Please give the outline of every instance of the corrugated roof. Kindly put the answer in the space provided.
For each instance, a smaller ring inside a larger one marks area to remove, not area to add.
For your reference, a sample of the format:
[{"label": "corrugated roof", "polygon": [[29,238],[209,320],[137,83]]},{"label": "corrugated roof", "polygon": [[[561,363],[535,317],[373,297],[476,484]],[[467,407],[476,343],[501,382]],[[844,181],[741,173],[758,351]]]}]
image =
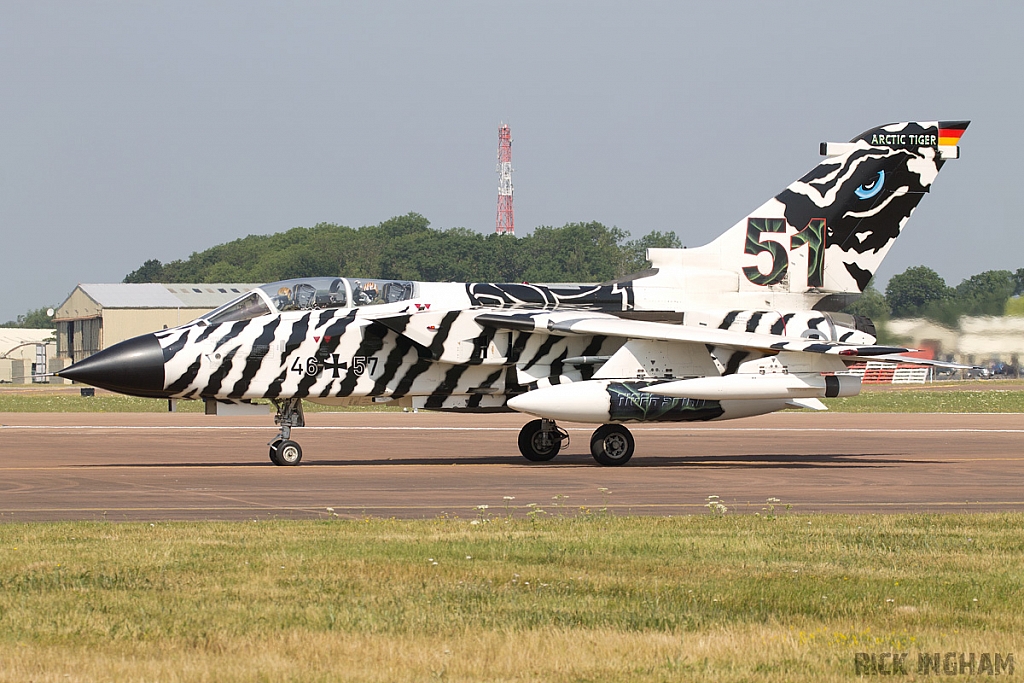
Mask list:
[{"label": "corrugated roof", "polygon": [[221,283],[127,284],[123,283],[109,284],[89,283],[78,287],[103,308],[182,308],[213,309],[260,285],[258,284]]}]

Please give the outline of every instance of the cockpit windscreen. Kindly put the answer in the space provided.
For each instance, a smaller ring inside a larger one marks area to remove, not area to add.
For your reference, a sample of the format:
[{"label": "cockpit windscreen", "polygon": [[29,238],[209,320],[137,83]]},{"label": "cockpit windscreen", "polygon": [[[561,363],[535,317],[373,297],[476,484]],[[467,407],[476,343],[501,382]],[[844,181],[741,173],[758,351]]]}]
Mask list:
[{"label": "cockpit windscreen", "polygon": [[253,291],[215,310],[205,316],[206,321],[211,324],[247,320],[268,314],[271,312],[261,295]]}]

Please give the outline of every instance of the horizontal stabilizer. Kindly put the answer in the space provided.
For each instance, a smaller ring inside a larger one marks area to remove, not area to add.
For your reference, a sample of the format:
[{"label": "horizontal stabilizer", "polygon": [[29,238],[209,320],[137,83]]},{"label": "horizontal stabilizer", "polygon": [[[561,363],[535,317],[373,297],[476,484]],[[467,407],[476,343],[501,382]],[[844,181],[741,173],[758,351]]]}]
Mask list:
[{"label": "horizontal stabilizer", "polygon": [[982,366],[960,364],[955,362],[930,359],[925,359],[894,354],[885,354],[871,358],[874,360],[898,363],[904,363],[951,369],[965,370],[980,369]]}]

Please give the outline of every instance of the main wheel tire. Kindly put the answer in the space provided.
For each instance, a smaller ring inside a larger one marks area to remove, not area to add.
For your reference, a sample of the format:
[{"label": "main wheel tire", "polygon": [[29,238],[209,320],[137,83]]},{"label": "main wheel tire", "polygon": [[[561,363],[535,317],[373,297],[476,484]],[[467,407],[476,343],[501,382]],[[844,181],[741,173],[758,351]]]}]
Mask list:
[{"label": "main wheel tire", "polygon": [[591,440],[591,451],[594,458],[598,463],[604,466],[619,466],[625,464],[632,457],[635,447],[635,442],[629,430],[621,425],[610,424],[599,427],[593,434]]},{"label": "main wheel tire", "polygon": [[271,453],[271,458],[277,466],[295,466],[300,463],[302,456],[302,450],[298,443],[290,440],[284,440],[276,443],[272,448]]},{"label": "main wheel tire", "polygon": [[548,461],[555,457],[560,450],[561,438],[558,432],[552,429],[546,432],[542,429],[543,421],[538,419],[525,424],[518,437],[518,444],[520,451],[525,458],[532,462],[539,462]]}]

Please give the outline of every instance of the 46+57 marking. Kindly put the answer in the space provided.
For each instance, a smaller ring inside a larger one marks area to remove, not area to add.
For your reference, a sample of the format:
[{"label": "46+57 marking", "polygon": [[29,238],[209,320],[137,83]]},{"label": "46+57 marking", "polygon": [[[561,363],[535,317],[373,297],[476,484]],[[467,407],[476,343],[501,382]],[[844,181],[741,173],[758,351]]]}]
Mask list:
[{"label": "46+57 marking", "polygon": [[363,375],[368,369],[371,375],[375,372],[377,364],[377,358],[370,356],[353,356],[350,361],[339,361],[339,354],[331,354],[331,360],[314,357],[307,357],[304,364],[298,356],[294,361],[290,370],[299,374],[304,374],[311,377],[319,374],[324,370],[332,370],[334,379],[340,378],[340,371],[348,369],[358,377]]}]

